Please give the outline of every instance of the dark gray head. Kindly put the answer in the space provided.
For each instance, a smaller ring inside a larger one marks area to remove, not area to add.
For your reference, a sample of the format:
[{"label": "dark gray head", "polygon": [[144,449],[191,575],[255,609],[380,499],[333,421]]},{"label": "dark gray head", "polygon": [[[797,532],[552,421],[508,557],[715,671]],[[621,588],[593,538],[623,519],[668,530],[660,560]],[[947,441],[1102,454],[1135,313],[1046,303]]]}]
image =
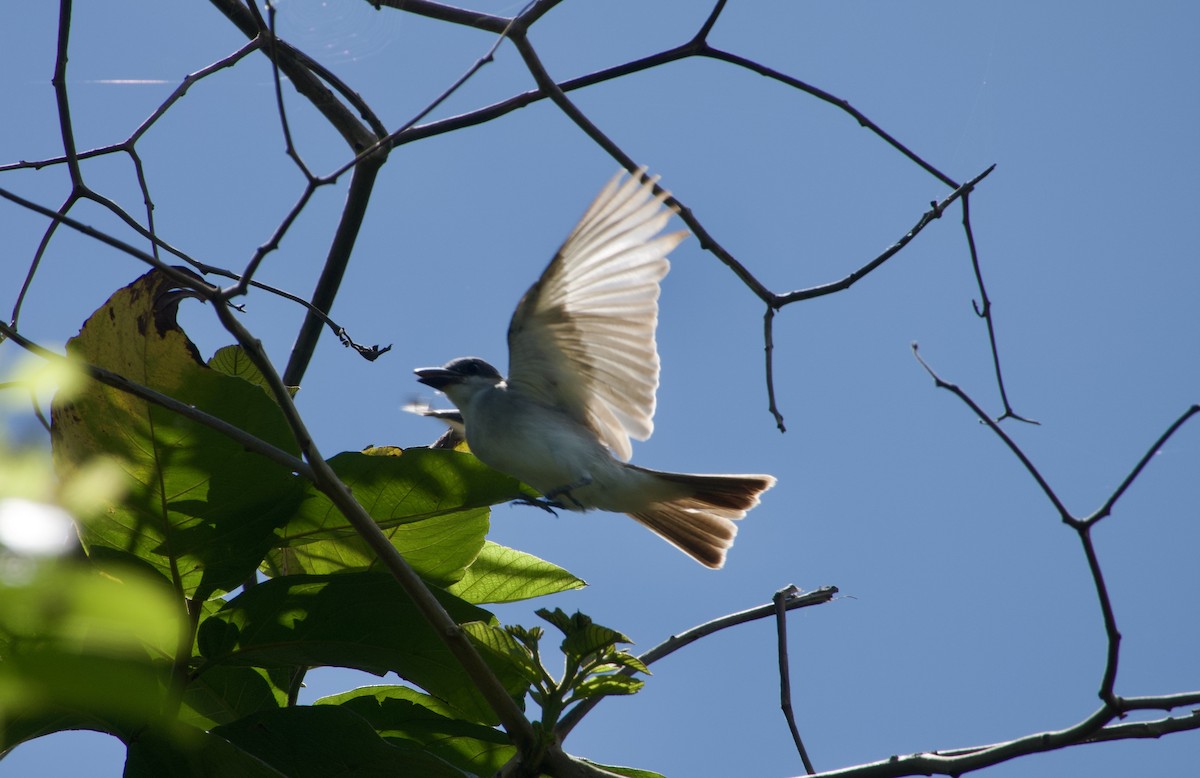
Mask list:
[{"label": "dark gray head", "polygon": [[481,359],[474,357],[456,358],[440,368],[420,368],[415,370],[419,382],[439,391],[444,391],[447,386],[463,383],[472,378],[495,385],[504,379],[492,365]]}]

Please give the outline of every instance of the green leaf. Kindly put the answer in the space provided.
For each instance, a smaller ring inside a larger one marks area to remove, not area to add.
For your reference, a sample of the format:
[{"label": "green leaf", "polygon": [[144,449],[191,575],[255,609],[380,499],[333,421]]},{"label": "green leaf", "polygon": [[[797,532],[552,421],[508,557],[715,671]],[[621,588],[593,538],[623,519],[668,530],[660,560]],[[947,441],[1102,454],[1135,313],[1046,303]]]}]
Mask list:
[{"label": "green leaf", "polygon": [[130,571],[123,577],[96,571],[76,562],[43,562],[27,572],[28,581],[0,585],[0,718],[4,723],[1,748],[60,729],[83,727],[124,735],[160,718],[166,677],[184,625],[183,607],[160,582]]},{"label": "green leaf", "polygon": [[539,681],[542,677],[542,672],[529,650],[502,627],[481,622],[473,622],[462,625],[464,631],[472,640],[481,653],[493,659],[493,664],[503,664],[511,668],[531,684]]},{"label": "green leaf", "polygon": [[[108,547],[130,552],[149,562],[190,598],[203,599],[232,589],[254,572],[274,539],[274,533],[294,512],[301,497],[300,482],[285,468],[247,450],[243,445],[205,426],[97,382],[88,382],[83,391],[54,404],[52,440],[57,470],[65,477],[98,455],[117,459],[126,475],[124,498],[111,503],[106,511],[82,524],[80,535],[86,548]],[[117,373],[220,418],[294,455],[298,451],[280,410],[257,386],[212,370],[199,361],[195,348],[175,322],[175,305],[169,304],[171,283],[154,270],[113,295],[68,344],[68,354]]]},{"label": "green leaf", "polygon": [[[200,669],[202,674],[211,665],[228,664],[283,668],[317,666],[339,666],[363,670],[378,675],[391,671],[455,706],[463,714],[483,723],[495,723],[494,715],[461,666],[402,589],[389,574],[367,572],[320,576],[304,575],[273,579],[243,592],[200,625],[198,644],[208,663]],[[437,595],[456,622],[494,621],[492,614],[441,592]],[[526,684],[518,674],[502,666],[495,669],[513,696],[523,697]]]},{"label": "green leaf", "polygon": [[536,611],[537,615],[548,621],[565,634],[560,648],[568,657],[579,660],[592,654],[611,648],[617,643],[632,643],[629,638],[617,631],[594,623],[591,618],[579,612],[568,617],[560,608],[553,611],[542,609]]},{"label": "green leaf", "polygon": [[213,734],[218,735],[289,778],[336,778],[340,776],[420,776],[424,778],[464,778],[464,773],[417,745],[403,741],[386,741],[360,716],[343,706],[321,705],[292,707],[253,715],[213,730]]},{"label": "green leaf", "polygon": [[627,767],[606,765],[589,760],[580,758],[581,761],[606,771],[618,774],[627,778],[665,778],[662,774],[642,769]]},{"label": "green leaf", "polygon": [[200,730],[185,730],[168,739],[152,732],[141,734],[129,743],[123,778],[211,778],[215,776],[235,776],[239,778],[291,778],[283,773],[265,764],[259,759],[220,737]]},{"label": "green leaf", "polygon": [[415,742],[432,754],[463,770],[476,775],[493,775],[517,753],[507,735],[500,730],[460,719],[454,710],[435,698],[404,686],[370,686],[318,700],[316,705],[340,705],[362,716],[380,735],[389,740],[398,739]]},{"label": "green leaf", "polygon": [[[240,378],[260,387],[271,397],[271,389],[264,375],[252,361],[240,345],[230,345],[218,349],[208,363],[209,367],[224,374]],[[288,387],[289,394],[294,397],[298,391],[299,387]]]},{"label": "green leaf", "polygon": [[186,687],[180,713],[181,721],[200,730],[207,730],[217,725],[229,723],[250,714],[286,706],[287,702],[288,681],[291,675],[289,670],[276,668],[272,669],[230,665],[214,665],[193,679]]},{"label": "green leaf", "polygon": [[[481,550],[488,527],[488,506],[519,494],[519,483],[482,465],[472,456],[455,452],[416,448],[404,450],[402,455],[371,455],[346,451],[327,461],[397,548],[424,579],[436,585],[446,586],[459,581]],[[379,569],[376,556],[326,496],[312,487],[299,514],[286,527],[278,544],[282,549],[271,553],[268,566],[272,574],[325,573]]]},{"label": "green leaf", "polygon": [[[605,661],[612,663],[614,666],[627,667],[634,670],[651,676],[652,674],[647,665],[638,657],[626,651],[614,651],[604,657]],[[600,668],[593,668],[594,672]]]},{"label": "green leaf", "polygon": [[615,695],[627,695],[636,693],[645,685],[643,680],[622,674],[593,675],[574,685],[571,691],[572,700],[581,700],[596,697]]},{"label": "green leaf", "polygon": [[449,587],[448,591],[469,602],[478,604],[512,602],[584,587],[586,583],[558,566],[529,554],[487,541],[461,580]]}]

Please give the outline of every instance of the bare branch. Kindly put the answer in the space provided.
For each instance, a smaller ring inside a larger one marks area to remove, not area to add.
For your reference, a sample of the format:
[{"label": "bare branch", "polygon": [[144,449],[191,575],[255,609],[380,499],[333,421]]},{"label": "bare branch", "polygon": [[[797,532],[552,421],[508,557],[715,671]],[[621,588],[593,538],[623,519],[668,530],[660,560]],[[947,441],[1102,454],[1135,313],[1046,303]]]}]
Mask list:
[{"label": "bare branch", "polygon": [[844,99],[835,96],[821,89],[735,54],[706,46],[701,53],[705,56],[727,62],[781,82],[837,107],[854,118],[862,126],[868,129],[913,162],[947,186],[953,188],[959,188],[959,184],[934,167],[888,133]]},{"label": "bare branch", "polygon": [[367,0],[376,8],[386,6],[421,16],[471,27],[493,33],[501,33],[510,25],[511,19],[446,5],[428,0]]},{"label": "bare branch", "polygon": [[[353,173],[345,205],[312,298],[312,306],[324,314],[330,311],[349,263],[354,245],[361,227],[379,170],[387,157],[371,156],[359,163]],[[311,310],[306,316],[296,340],[285,373],[285,381],[290,385],[299,385],[311,359],[324,321]],[[298,203],[294,212],[298,214],[302,205]]]},{"label": "bare branch", "polygon": [[1037,425],[1037,421],[1020,416],[1013,411],[1006,392],[996,340],[995,327],[991,304],[983,279],[970,218],[970,192],[962,196],[962,221],[972,265],[982,304],[971,301],[977,315],[985,320],[996,380],[1003,407],[1003,411],[997,420],[1001,421],[1006,418],[1010,418]]},{"label": "bare branch", "polygon": [[66,85],[66,76],[72,8],[72,0],[60,0],[56,61],[55,68],[52,80],[58,112],[60,131],[66,159],[73,187],[82,186],[82,177],[70,114],[70,107]]},{"label": "bare branch", "polygon": [[1034,479],[1052,504],[1063,522],[1074,528],[1078,528],[1082,522],[1071,514],[1038,470],[1011,438],[1000,428],[999,424],[981,409],[969,395],[956,385],[944,381],[925,361],[919,354],[918,344],[914,342],[912,348],[914,356],[933,379],[937,387],[949,391],[970,407],[977,417],[993,431],[1014,454]]},{"label": "bare branch", "polygon": [[[18,326],[21,310],[51,239],[57,230],[59,219],[54,219],[47,227],[40,240],[14,304],[9,323],[14,327]],[[64,217],[78,199],[77,191],[73,191],[56,212],[48,212]],[[0,197],[5,195],[0,189]]]},{"label": "bare branch", "polygon": [[778,663],[779,663],[781,708],[783,712],[795,744],[807,774],[812,775],[815,770],[804,745],[796,723],[793,712],[787,642],[786,601],[798,594],[798,590],[793,584],[775,593],[773,600],[775,611]]},{"label": "bare branch", "polygon": [[[872,763],[818,773],[815,778],[897,778],[916,775],[925,776],[935,775],[958,776],[1027,755],[1098,742],[1161,736],[1166,733],[1200,729],[1200,712],[1193,712],[1185,717],[1107,725],[1117,714],[1104,708],[1070,728],[1034,733],[1001,743],[892,757]],[[1178,704],[1195,704],[1200,698],[1200,691],[1184,695],[1138,698],[1145,703],[1125,710],[1153,710],[1172,700],[1187,698],[1190,702]]]},{"label": "bare branch", "polygon": [[1200,729],[1200,710],[1195,710],[1186,716],[1178,717],[1167,717],[1155,720],[1142,722],[1131,722],[1106,726],[1093,735],[1085,739],[1084,743],[1106,742],[1116,740],[1158,738],[1169,734]]},{"label": "bare branch", "polygon": [[[1098,693],[1103,706],[1086,719],[1064,730],[1027,736],[996,745],[932,754],[920,754],[822,775],[882,776],[943,774],[955,776],[1027,754],[1103,739],[1147,736],[1148,729],[1141,727],[1107,726],[1111,721],[1133,710],[1150,709],[1167,710],[1200,702],[1200,697],[1193,693],[1160,697],[1121,698],[1115,692],[1120,656],[1121,635],[1102,568],[1091,537],[1091,529],[1097,521],[1107,515],[1115,502],[1141,473],[1151,457],[1187,420],[1200,411],[1200,406],[1192,405],[1164,432],[1100,509],[1088,519],[1075,518],[1066,508],[1027,456],[999,426],[999,421],[989,417],[968,394],[959,387],[943,380],[920,355],[914,342],[913,355],[934,380],[937,387],[948,390],[968,406],[1005,444],[1025,467],[1057,510],[1063,523],[1075,530],[1080,539],[1096,593],[1106,632],[1106,659]],[[1190,717],[1181,729],[1200,728],[1200,721]]]},{"label": "bare branch", "polygon": [[[774,616],[778,610],[775,601],[718,618],[671,636],[661,643],[638,656],[644,664],[649,665],[702,638],[727,628],[759,619]],[[789,610],[823,604],[832,600],[838,592],[837,586],[826,586],[810,592],[802,593],[798,591],[784,597],[784,609]],[[562,717],[555,731],[560,742],[602,698],[594,698],[583,702],[573,708]],[[626,668],[625,674],[636,672]]]},{"label": "bare branch", "polygon": [[786,427],[784,423],[784,418],[777,405],[774,381],[774,352],[773,325],[776,309],[768,305],[764,317],[764,345],[766,376],[766,384],[769,404],[767,409],[772,415],[780,432],[786,432]]},{"label": "bare branch", "polygon": [[[838,281],[820,286],[779,295],[771,293],[759,285],[767,296],[768,309],[764,323],[764,348],[766,352],[767,384],[769,411],[773,416],[780,431],[785,432],[782,413],[779,409],[775,397],[773,362],[773,320],[775,311],[788,304],[846,290],[879,267],[906,246],[929,224],[940,217],[945,210],[957,199],[965,196],[994,169],[994,164],[969,181],[963,184],[940,202],[934,202],[909,231],[882,253],[866,264]],[[730,256],[729,261],[736,264],[735,272],[741,276],[750,277],[748,272]]]},{"label": "bare branch", "polygon": [[776,308],[801,300],[811,299],[847,289],[879,267],[911,242],[928,225],[939,218],[952,203],[969,192],[995,169],[994,164],[976,176],[958,187],[943,200],[931,203],[929,209],[922,215],[911,229],[882,253],[861,267],[840,280],[819,286],[774,296],[769,302]]},{"label": "bare branch", "polygon": [[[343,103],[339,101],[313,69],[309,67],[310,60],[299,55],[295,49],[279,41],[272,52],[266,52],[277,59],[280,68],[292,84],[326,119],[356,153],[372,144],[377,138]],[[260,29],[252,14],[238,0],[210,0],[211,4],[226,16],[248,39],[254,40],[259,37]]]},{"label": "bare branch", "polygon": [[[300,155],[293,140],[289,122],[287,116],[280,75],[278,47],[279,42],[275,30],[276,11],[274,3],[268,2],[268,13],[269,21],[261,35],[266,34],[266,47],[271,60],[273,84],[277,110],[285,143],[285,153],[292,160],[304,177],[307,183],[311,186],[315,177]],[[260,28],[265,27],[255,4],[251,3],[248,7],[255,16]]]},{"label": "bare branch", "polygon": [[1152,458],[1158,454],[1161,449],[1177,430],[1193,416],[1200,412],[1200,404],[1191,406],[1181,414],[1153,444],[1119,486],[1097,511],[1083,520],[1086,525],[1091,526],[1110,515],[1115,504],[1141,473]]},{"label": "bare branch", "polygon": [[718,19],[726,4],[726,0],[718,0],[710,14],[698,31],[694,39],[696,41],[706,41],[708,36]]},{"label": "bare branch", "polygon": [[[6,189],[0,188],[0,197],[10,201],[68,227],[129,255],[152,267],[159,269],[183,285],[192,287],[197,279],[187,274],[179,268],[168,265],[157,258],[123,241],[65,215],[22,197]],[[214,292],[216,287],[209,287]]]},{"label": "bare branch", "polygon": [[1101,610],[1106,636],[1106,661],[1098,695],[1108,705],[1116,710],[1118,706],[1114,690],[1120,658],[1120,645],[1122,637],[1117,625],[1114,611],[1102,569],[1090,533],[1090,527],[1085,524],[1076,527],[1082,544]]}]

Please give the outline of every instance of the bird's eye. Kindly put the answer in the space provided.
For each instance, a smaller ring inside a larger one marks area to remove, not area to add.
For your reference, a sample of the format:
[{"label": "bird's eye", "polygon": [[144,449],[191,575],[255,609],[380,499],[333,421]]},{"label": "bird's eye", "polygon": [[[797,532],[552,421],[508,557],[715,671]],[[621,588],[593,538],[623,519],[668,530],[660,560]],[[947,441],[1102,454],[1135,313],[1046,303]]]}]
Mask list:
[{"label": "bird's eye", "polygon": [[497,370],[484,360],[477,358],[471,357],[469,358],[461,358],[453,361],[445,367],[447,369],[457,373],[462,376],[479,376],[499,379],[499,374]]}]

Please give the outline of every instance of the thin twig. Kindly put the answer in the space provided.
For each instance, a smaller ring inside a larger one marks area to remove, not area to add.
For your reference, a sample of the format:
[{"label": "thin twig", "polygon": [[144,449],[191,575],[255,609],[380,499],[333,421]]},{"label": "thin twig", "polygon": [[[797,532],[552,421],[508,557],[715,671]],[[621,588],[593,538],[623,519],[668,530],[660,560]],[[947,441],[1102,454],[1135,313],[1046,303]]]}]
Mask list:
[{"label": "thin twig", "polygon": [[[273,54],[278,58],[280,67],[294,88],[303,95],[356,152],[369,146],[376,138],[372,131],[330,91],[325,82],[291,46],[280,41],[276,44]],[[210,0],[211,4],[222,13],[251,41],[259,37],[260,28],[250,11],[237,0]]]},{"label": "thin twig", "polygon": [[[129,255],[152,267],[170,273],[175,280],[185,284],[194,279],[179,269],[165,263],[160,259],[114,237],[65,215],[62,210],[55,211],[0,187],[0,197],[8,200],[48,218],[54,226],[60,223]],[[328,326],[344,345],[351,348],[368,360],[372,361],[390,350],[392,346],[364,346],[353,340],[346,329],[306,300],[283,290],[257,281],[250,281],[248,285],[268,292],[303,306],[315,317]],[[206,265],[191,260],[176,249],[155,238],[153,244],[166,248],[173,254],[186,259],[204,273],[239,280],[239,276],[225,269]],[[135,225],[140,232],[145,229]],[[49,237],[44,237],[42,243],[47,241]],[[43,249],[39,248],[38,257]],[[14,311],[15,318],[18,311]]]},{"label": "thin twig", "polygon": [[1132,484],[1151,460],[1155,457],[1170,438],[1194,415],[1200,412],[1200,404],[1190,406],[1164,431],[1100,508],[1091,515],[1082,520],[1086,526],[1092,526],[1110,514],[1115,504]]},{"label": "thin twig", "polygon": [[[267,4],[269,21],[264,30],[266,34],[266,46],[271,64],[273,85],[277,110],[285,143],[285,153],[294,163],[311,186],[315,177],[300,155],[294,143],[287,115],[280,74],[278,49],[277,48],[278,40],[275,27],[276,13],[275,4],[269,0]],[[247,6],[253,11],[261,27],[262,21],[256,5],[252,3]]]},{"label": "thin twig", "polygon": [[694,39],[697,41],[706,41],[708,36],[724,8],[726,4],[726,0],[718,0],[707,18],[698,31]]},{"label": "thin twig", "polygon": [[780,678],[780,704],[793,739],[807,774],[812,775],[815,770],[808,755],[797,726],[793,712],[787,640],[786,602],[800,591],[793,584],[775,593],[773,600],[776,624],[778,661]]},{"label": "thin twig", "polygon": [[[102,231],[80,222],[70,217],[29,200],[6,189],[0,187],[0,198],[8,200],[79,232],[85,235],[140,260],[150,266],[160,270],[185,286],[191,285],[196,279],[179,268],[168,265],[156,257]],[[216,291],[215,287],[210,287],[211,291]]]},{"label": "thin twig", "polygon": [[[59,223],[59,219],[54,219],[47,227],[42,236],[37,247],[18,294],[10,318],[10,322],[13,327],[18,326],[21,310],[51,239],[56,232]],[[74,189],[57,211],[46,211],[59,216],[64,216],[78,199],[78,192]]]},{"label": "thin twig", "polygon": [[[921,216],[913,227],[878,256],[840,280],[819,286],[780,295],[766,292],[768,308],[764,320],[764,349],[766,356],[766,382],[770,411],[780,432],[786,432],[782,414],[776,402],[773,363],[774,350],[773,335],[773,321],[775,311],[788,304],[846,290],[882,265],[906,246],[929,224],[938,219],[955,200],[966,195],[995,168],[994,164],[956,189],[941,201],[932,203],[930,208]],[[735,262],[740,275],[750,276],[748,272],[730,256],[730,261]]]},{"label": "thin twig", "polygon": [[[348,265],[354,242],[362,223],[378,172],[386,160],[393,138],[402,133],[433,111],[459,89],[486,64],[492,62],[497,49],[514,23],[509,19],[484,55],[453,83],[403,126],[392,134],[378,138],[357,153],[353,159],[325,176],[309,179],[304,202],[316,186],[332,182],[353,166],[354,170],[344,210],[312,298],[312,305],[323,314],[331,309]],[[302,324],[284,372],[284,379],[291,385],[299,385],[314,353],[321,330],[321,319],[310,310]],[[246,272],[251,273],[277,239],[273,238],[267,249],[259,249]],[[289,219],[298,214],[304,203],[298,203],[289,214]],[[385,350],[363,355],[372,360]],[[282,231],[277,230],[277,236],[282,238]]]},{"label": "thin twig", "polygon": [[[312,296],[312,307],[324,314],[331,310],[350,260],[354,244],[361,228],[379,170],[386,159],[385,150],[378,155],[366,158],[354,168],[344,208]],[[306,315],[292,350],[284,375],[288,385],[300,385],[313,355],[325,318],[310,310]],[[254,267],[247,267],[248,272],[252,272]]]},{"label": "thin twig", "polygon": [[[1181,426],[1200,411],[1200,405],[1191,406],[1173,422],[1135,466],[1101,508],[1085,520],[1070,513],[1029,458],[988,414],[961,388],[942,379],[922,357],[915,342],[912,347],[915,358],[933,379],[936,386],[952,393],[971,409],[979,420],[985,424],[1001,439],[1034,479],[1057,511],[1062,522],[1076,531],[1081,542],[1103,619],[1106,636],[1106,660],[1098,692],[1103,706],[1090,716],[1067,729],[1031,735],[995,745],[931,754],[919,754],[821,775],[867,777],[943,774],[955,776],[1025,755],[1103,739],[1149,736],[1143,728],[1108,727],[1109,723],[1131,711],[1146,709],[1167,710],[1200,702],[1200,692],[1156,697],[1122,698],[1115,692],[1122,638],[1101,565],[1090,532],[1097,521],[1108,515],[1116,501],[1144,470],[1150,459]],[[1171,724],[1171,731],[1200,728],[1200,718],[1193,716],[1178,724]]]},{"label": "thin twig", "polygon": [[[207,272],[201,263],[159,239],[155,233],[153,217],[154,208],[140,157],[136,150],[136,143],[196,82],[220,70],[233,66],[245,56],[259,47],[259,41],[253,40],[228,56],[186,76],[170,95],[139,125],[129,137],[120,143],[57,157],[0,166],[0,172],[27,168],[40,169],[44,167],[85,160],[109,154],[124,152],[130,156],[147,211],[147,225],[144,227],[109,200],[81,186],[76,188],[68,199],[68,203],[85,196],[112,210],[117,216],[151,242],[151,249],[157,259],[159,246],[202,272]],[[10,322],[15,326],[19,318],[20,309],[49,240],[59,222],[54,221],[39,246],[17,299]],[[70,209],[65,203],[59,212],[65,213]]]},{"label": "thin twig", "polygon": [[1114,610],[1100,563],[1091,536],[1090,527],[1085,524],[1077,529],[1099,602],[1106,634],[1106,660],[1098,695],[1106,705],[1116,710],[1118,705],[1114,689],[1120,660],[1120,646],[1122,637],[1117,624]]},{"label": "thin twig", "polygon": [[883,129],[843,98],[839,98],[821,89],[736,54],[707,46],[701,53],[705,56],[727,62],[781,82],[837,107],[854,118],[861,126],[866,128],[909,159],[950,188],[958,188],[959,184],[926,161]]},{"label": "thin twig", "polygon": [[914,342],[911,346],[914,356],[935,382],[935,386],[949,391],[970,407],[975,414],[998,436],[1018,459],[1034,479],[1052,504],[1064,523],[1076,529],[1082,522],[1071,514],[1042,475],[1025,454],[994,420],[977,405],[974,400],[959,387],[943,380],[925,361],[920,355],[918,344]]},{"label": "thin twig", "polygon": [[432,19],[449,22],[493,33],[500,33],[511,24],[512,19],[445,5],[427,0],[367,0],[378,9],[384,6]]},{"label": "thin twig", "polygon": [[777,295],[768,301],[778,308],[796,301],[811,299],[847,289],[879,267],[906,246],[930,224],[938,219],[953,202],[971,191],[996,168],[992,165],[965,183],[959,186],[942,200],[931,203],[929,209],[923,213],[913,227],[884,251],[873,259],[840,280],[830,283]]},{"label": "thin twig", "polygon": [[972,305],[977,315],[985,321],[992,358],[994,372],[1003,409],[998,421],[1009,418],[1036,425],[1040,422],[1015,414],[1009,401],[1003,377],[997,344],[995,322],[992,313],[992,305],[983,278],[970,217],[970,192],[961,197],[962,221],[973,271],[980,294],[980,302],[972,300]]},{"label": "thin twig", "polygon": [[58,114],[60,131],[71,182],[73,187],[81,186],[83,182],[74,136],[73,125],[70,118],[70,106],[67,91],[66,70],[67,66],[72,8],[72,0],[60,0],[56,58],[52,84],[54,90]]},{"label": "thin twig", "polygon": [[[772,602],[708,621],[669,638],[638,656],[639,660],[648,666],[702,638],[722,630],[751,621],[773,616],[776,612],[776,604]],[[838,592],[837,586],[826,586],[810,592],[796,594],[787,598],[784,604],[787,610],[823,604],[830,601]],[[562,718],[554,731],[560,742],[602,698],[592,698],[581,703],[570,710]],[[636,672],[627,668],[622,673],[630,675]]]},{"label": "thin twig", "polygon": [[778,408],[775,391],[773,362],[774,352],[773,329],[773,322],[776,311],[773,307],[767,306],[764,316],[764,346],[767,395],[768,393],[768,410],[774,418],[778,429],[781,433],[786,432],[783,415]]},{"label": "thin twig", "polygon": [[393,132],[384,134],[372,144],[359,152],[356,157],[345,163],[324,178],[335,179],[369,156],[378,152],[382,149],[391,149],[398,145],[397,139],[403,136],[454,94],[485,66],[493,62],[496,51],[510,33],[517,21],[515,18],[510,20],[498,31],[497,37],[491,44],[485,53],[481,56],[461,75],[421,110]]}]

